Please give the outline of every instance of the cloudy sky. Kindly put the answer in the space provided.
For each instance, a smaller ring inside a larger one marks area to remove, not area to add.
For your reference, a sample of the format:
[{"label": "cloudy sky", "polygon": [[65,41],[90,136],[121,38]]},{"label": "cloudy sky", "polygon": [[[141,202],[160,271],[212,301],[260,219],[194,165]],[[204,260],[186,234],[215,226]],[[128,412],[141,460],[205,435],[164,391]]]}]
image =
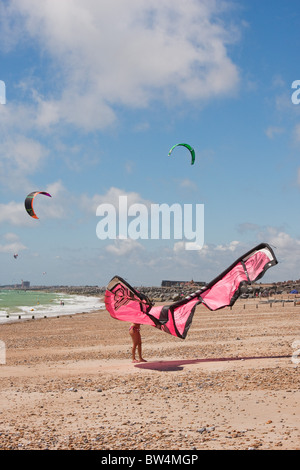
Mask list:
[{"label": "cloudy sky", "polygon": [[[209,281],[246,251],[262,241],[271,243],[280,264],[268,272],[263,280],[274,281],[300,278],[300,224],[299,219],[300,185],[300,84],[299,54],[300,6],[295,0],[102,0],[0,0],[0,79],[6,84],[6,103],[0,105],[0,285],[30,280],[32,284],[105,285],[117,273],[134,285],[160,285],[162,279]],[[148,212],[154,204],[204,206],[204,221],[193,220],[195,231],[203,227],[204,245],[197,250],[186,250],[185,239],[177,239],[171,230],[169,239],[122,237],[100,239],[96,230],[103,221],[98,206],[115,208],[116,227],[119,228],[119,200],[126,195],[129,207],[140,203]],[[35,208],[40,220],[29,217],[24,207],[25,196],[33,190],[50,192],[52,198],[36,197]],[[168,153],[173,144],[187,142],[196,150],[196,161],[192,166],[189,151],[178,146],[168,158]]]}]

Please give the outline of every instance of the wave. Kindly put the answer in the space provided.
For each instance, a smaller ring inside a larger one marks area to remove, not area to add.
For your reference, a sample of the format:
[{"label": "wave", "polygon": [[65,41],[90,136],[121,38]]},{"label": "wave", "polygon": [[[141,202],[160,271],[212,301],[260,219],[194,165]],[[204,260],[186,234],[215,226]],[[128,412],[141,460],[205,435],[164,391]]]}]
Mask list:
[{"label": "wave", "polygon": [[94,297],[78,295],[56,294],[55,296],[51,296],[47,302],[43,297],[43,304],[38,301],[34,304],[31,302],[26,302],[22,305],[17,305],[3,306],[0,310],[0,324],[22,320],[36,318],[53,317],[65,315],[72,315],[78,313],[85,313],[105,309],[105,305],[99,297]]}]

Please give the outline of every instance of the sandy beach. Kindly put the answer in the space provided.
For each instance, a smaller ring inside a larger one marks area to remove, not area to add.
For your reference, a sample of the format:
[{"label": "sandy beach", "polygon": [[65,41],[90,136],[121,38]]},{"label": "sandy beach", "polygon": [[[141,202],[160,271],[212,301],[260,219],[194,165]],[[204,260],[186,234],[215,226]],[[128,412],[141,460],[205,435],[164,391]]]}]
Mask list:
[{"label": "sandy beach", "polygon": [[6,345],[6,363],[0,366],[0,450],[50,449],[145,450],[300,450],[300,444],[300,350],[298,359],[295,341],[300,341],[300,305],[289,302],[262,303],[254,299],[239,299],[233,307],[211,312],[203,306],[197,307],[192,325],[185,341],[178,339],[149,326],[142,326],[143,353],[146,363],[135,364],[131,363],[131,341],[128,331],[128,324],[112,319],[105,310],[95,312],[5,324],[0,326],[0,339]]}]

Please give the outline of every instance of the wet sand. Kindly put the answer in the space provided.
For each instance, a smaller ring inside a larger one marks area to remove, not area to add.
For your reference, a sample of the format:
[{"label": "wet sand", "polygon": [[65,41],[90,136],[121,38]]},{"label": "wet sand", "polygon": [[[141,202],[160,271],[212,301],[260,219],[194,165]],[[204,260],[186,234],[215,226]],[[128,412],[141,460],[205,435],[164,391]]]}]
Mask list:
[{"label": "wet sand", "polygon": [[[265,304],[253,299],[239,299],[233,307],[211,312],[202,306],[197,307],[193,322],[186,340],[180,340],[149,326],[142,326],[143,354],[148,363],[131,364],[131,342],[127,324],[112,319],[106,311],[0,325],[0,340],[6,344],[6,363],[0,366],[0,449],[11,450],[45,449],[174,450],[245,450],[249,449],[272,450],[300,450],[300,350],[298,359],[297,351],[300,347],[300,306],[292,302]],[[299,345],[295,350],[295,341],[299,341]]]}]

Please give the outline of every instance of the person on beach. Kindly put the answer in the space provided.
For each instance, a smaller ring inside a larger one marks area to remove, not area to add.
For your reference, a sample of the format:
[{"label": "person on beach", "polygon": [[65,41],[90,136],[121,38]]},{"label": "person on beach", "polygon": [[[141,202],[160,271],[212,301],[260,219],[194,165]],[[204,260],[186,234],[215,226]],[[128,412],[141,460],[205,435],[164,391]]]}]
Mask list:
[{"label": "person on beach", "polygon": [[[132,339],[133,344],[132,349],[132,362],[136,363],[141,362],[148,362],[142,358],[142,343],[140,331],[140,324],[132,323],[129,329],[129,333]],[[139,359],[136,359],[136,348],[137,350]]]}]

